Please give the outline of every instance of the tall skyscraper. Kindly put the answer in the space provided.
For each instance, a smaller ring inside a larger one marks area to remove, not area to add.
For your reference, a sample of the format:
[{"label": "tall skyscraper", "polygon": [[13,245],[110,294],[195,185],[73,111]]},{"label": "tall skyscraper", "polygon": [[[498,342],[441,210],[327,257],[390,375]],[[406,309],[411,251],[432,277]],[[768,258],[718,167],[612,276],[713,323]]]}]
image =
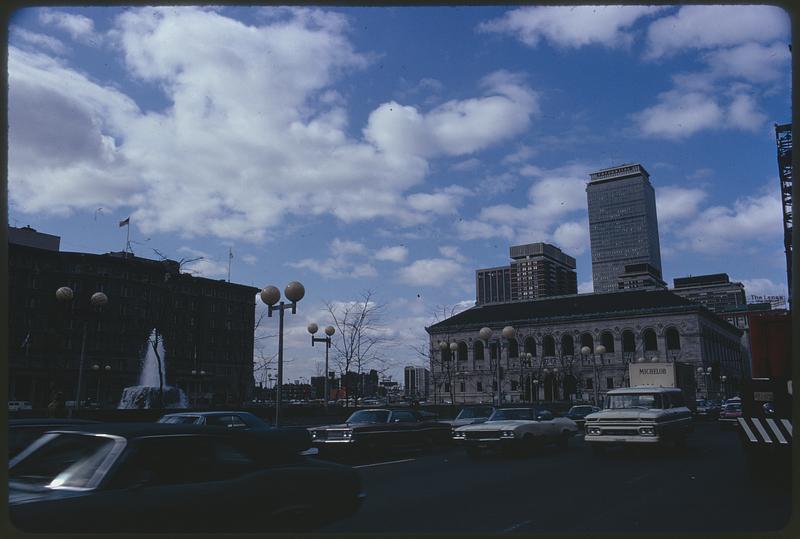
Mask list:
[{"label": "tall skyscraper", "polygon": [[625,271],[625,265],[645,263],[662,273],[654,188],[649,181],[649,174],[641,164],[625,164],[591,173],[587,191],[594,293],[619,290],[619,278]]},{"label": "tall skyscraper", "polygon": [[557,246],[540,242],[510,247],[511,265],[507,266],[476,270],[476,303],[480,305],[488,303],[503,303],[513,301],[526,301],[540,298],[577,293],[577,285],[576,262],[574,258],[563,253]]}]

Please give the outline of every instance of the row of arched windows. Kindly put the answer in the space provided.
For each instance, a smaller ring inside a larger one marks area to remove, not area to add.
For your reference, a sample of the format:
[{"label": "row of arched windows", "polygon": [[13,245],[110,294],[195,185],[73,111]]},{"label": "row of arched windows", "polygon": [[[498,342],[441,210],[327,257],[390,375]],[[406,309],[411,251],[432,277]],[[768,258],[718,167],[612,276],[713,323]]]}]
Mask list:
[{"label": "row of arched windows", "polygon": [[[539,344],[534,337],[528,336],[522,342],[522,352],[536,356],[539,350],[543,357],[567,356],[578,355],[583,347],[588,347],[593,353],[595,349],[595,341],[593,335],[589,333],[582,333],[579,338],[579,345],[576,350],[575,340],[568,334],[563,335],[560,340],[560,354],[557,354],[556,339],[551,335],[545,335]],[[643,352],[658,351],[658,344],[656,332],[650,328],[646,328],[642,333],[642,348]],[[667,351],[675,351],[680,350],[681,346],[680,336],[676,328],[670,327],[665,330],[665,342]],[[621,335],[622,353],[636,353],[636,340],[634,332],[630,330],[624,330]],[[601,344],[605,347],[606,353],[615,353],[615,341],[612,333],[608,331],[601,332],[597,345]],[[473,351],[474,359],[479,361],[485,358],[484,343],[478,339],[473,345]],[[466,361],[468,356],[468,348],[466,342],[460,341],[456,352],[456,358],[460,361]],[[508,357],[519,357],[519,343],[516,339],[511,339],[508,345]],[[492,359],[496,359],[499,352],[499,346],[497,341],[490,341],[489,346],[489,354]],[[449,360],[451,353],[448,348],[442,351],[444,360]]]}]

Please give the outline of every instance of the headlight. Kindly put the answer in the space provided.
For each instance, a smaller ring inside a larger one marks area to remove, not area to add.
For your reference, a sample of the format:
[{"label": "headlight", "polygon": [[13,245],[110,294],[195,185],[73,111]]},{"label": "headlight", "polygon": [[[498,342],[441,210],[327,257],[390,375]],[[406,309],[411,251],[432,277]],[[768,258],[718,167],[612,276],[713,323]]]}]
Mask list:
[{"label": "headlight", "polygon": [[655,428],[652,426],[644,426],[639,428],[639,431],[640,435],[648,436],[652,436],[655,435]]},{"label": "headlight", "polygon": [[502,437],[507,438],[515,437],[514,436],[514,432],[509,430],[502,432]]},{"label": "headlight", "polygon": [[465,438],[465,432],[454,431],[453,436],[455,438]]},{"label": "headlight", "polygon": [[600,435],[601,433],[601,429],[596,427],[589,427],[587,430],[587,434],[590,435]]},{"label": "headlight", "polygon": [[315,438],[317,438],[318,434],[317,431],[310,431],[310,432],[312,439]]},{"label": "headlight", "polygon": [[345,438],[350,438],[352,435],[353,434],[352,431],[345,431],[343,434]]}]

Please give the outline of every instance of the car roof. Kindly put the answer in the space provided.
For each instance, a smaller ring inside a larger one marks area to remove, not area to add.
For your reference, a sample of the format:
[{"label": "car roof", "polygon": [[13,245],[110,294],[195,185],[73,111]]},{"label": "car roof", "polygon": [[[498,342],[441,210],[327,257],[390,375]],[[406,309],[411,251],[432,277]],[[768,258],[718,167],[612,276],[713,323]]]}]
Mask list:
[{"label": "car roof", "polygon": [[66,425],[88,425],[100,423],[98,421],[82,419],[56,418],[23,418],[19,419],[11,419],[7,422],[9,427],[29,426],[47,426],[51,425],[55,426]]},{"label": "car roof", "polygon": [[203,417],[216,416],[220,416],[236,414],[244,414],[256,417],[251,412],[241,411],[199,411],[197,412],[177,412],[165,414],[161,417],[183,416],[194,417],[202,416]]},{"label": "car roof", "polygon": [[91,434],[103,434],[114,435],[130,439],[150,436],[192,434],[228,434],[249,432],[244,430],[202,425],[128,422],[124,423],[100,423],[96,424],[67,426],[63,429],[57,427],[51,430],[66,430]]},{"label": "car roof", "polygon": [[656,386],[634,386],[627,388],[621,388],[610,390],[606,393],[611,395],[624,394],[638,394],[644,392],[664,393],[671,392],[681,392],[680,388]]}]

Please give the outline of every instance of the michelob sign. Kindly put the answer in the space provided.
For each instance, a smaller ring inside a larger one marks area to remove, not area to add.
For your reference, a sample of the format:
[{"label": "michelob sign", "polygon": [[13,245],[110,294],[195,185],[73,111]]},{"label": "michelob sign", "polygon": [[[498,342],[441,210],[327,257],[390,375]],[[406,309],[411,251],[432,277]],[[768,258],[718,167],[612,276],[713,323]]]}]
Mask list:
[{"label": "michelob sign", "polygon": [[641,363],[633,363],[629,364],[630,386],[636,386],[676,387],[675,372],[675,367],[674,363],[660,363],[645,362]]}]

